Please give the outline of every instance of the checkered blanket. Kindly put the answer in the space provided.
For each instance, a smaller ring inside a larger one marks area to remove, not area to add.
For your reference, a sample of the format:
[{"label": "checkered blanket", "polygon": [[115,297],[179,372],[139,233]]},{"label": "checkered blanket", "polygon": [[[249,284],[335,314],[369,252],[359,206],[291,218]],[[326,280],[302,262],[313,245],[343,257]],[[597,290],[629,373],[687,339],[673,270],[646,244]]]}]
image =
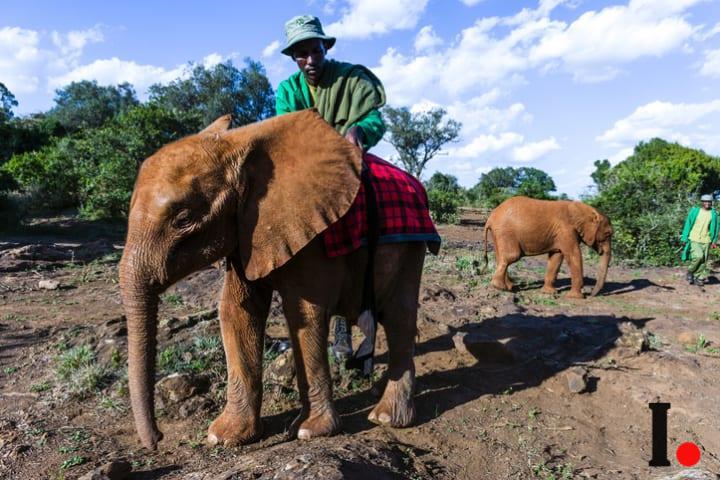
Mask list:
[{"label": "checkered blanket", "polygon": [[[402,242],[426,242],[432,254],[438,252],[441,240],[429,215],[427,195],[422,184],[411,175],[382,159],[371,154],[365,154],[364,161],[370,172],[378,205],[379,227],[379,244]],[[365,189],[361,183],[357,197],[347,213],[339,220],[322,233],[327,255],[333,257],[349,254],[366,244],[367,220]]]}]

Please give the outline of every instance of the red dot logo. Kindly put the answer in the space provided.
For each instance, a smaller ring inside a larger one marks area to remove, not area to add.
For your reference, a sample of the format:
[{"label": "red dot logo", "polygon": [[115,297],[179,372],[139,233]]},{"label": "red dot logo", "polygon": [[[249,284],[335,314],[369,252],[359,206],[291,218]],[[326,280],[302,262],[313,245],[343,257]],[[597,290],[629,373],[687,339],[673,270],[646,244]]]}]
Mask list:
[{"label": "red dot logo", "polygon": [[676,454],[677,459],[680,464],[686,467],[691,467],[698,463],[700,459],[701,454],[698,446],[691,442],[685,442],[680,445],[677,449]]}]

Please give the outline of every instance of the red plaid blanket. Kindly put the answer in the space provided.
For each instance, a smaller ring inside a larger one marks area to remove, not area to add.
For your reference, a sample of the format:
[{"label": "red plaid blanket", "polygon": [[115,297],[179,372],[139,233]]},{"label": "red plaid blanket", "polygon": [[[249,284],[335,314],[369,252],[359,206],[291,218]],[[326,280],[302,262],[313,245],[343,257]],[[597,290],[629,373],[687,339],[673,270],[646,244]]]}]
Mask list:
[{"label": "red plaid blanket", "polygon": [[[419,241],[427,242],[429,250],[437,254],[441,240],[429,215],[427,195],[422,184],[411,175],[382,159],[371,154],[365,154],[364,161],[370,171],[378,207],[379,225],[379,237],[378,244]],[[322,233],[327,254],[330,258],[348,254],[366,244],[367,220],[365,190],[362,184],[353,204],[344,216]]]}]

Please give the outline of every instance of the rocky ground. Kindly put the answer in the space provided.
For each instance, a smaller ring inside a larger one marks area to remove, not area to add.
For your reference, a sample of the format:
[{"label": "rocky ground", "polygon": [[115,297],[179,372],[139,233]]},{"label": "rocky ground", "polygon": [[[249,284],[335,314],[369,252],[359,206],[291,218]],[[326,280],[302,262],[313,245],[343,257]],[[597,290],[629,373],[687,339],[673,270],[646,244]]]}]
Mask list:
[{"label": "rocky ground", "polygon": [[[333,365],[336,403],[344,422],[344,432],[333,438],[301,442],[287,438],[286,430],[299,409],[279,298],[274,301],[268,328],[263,416],[266,434],[258,443],[238,448],[207,447],[204,443],[206,428],[223,407],[225,370],[215,305],[222,280],[219,271],[211,267],[189,276],[162,296],[158,362],[157,413],[165,438],[155,453],[141,448],[135,434],[128,402],[126,367],[126,333],[117,284],[117,266],[123,239],[116,234],[66,222],[44,232],[0,238],[0,477],[13,479],[60,478],[204,479],[377,478],[443,479],[571,479],[715,478],[720,469],[720,281],[701,287],[686,285],[681,269],[612,266],[602,296],[577,301],[563,298],[570,281],[563,269],[557,297],[540,293],[544,258],[524,259],[510,269],[518,283],[516,292],[499,292],[489,288],[489,274],[479,274],[473,263],[481,257],[481,232],[475,227],[444,227],[441,255],[427,257],[420,299],[417,346],[417,425],[403,430],[383,429],[365,420],[377,397],[371,382]],[[651,467],[650,402],[671,402],[668,418],[668,467]],[[675,458],[676,447],[689,440],[700,447],[701,459],[694,469],[684,469]],[[385,368],[385,342],[380,334],[376,380]],[[587,254],[586,284],[593,284],[595,258]]]}]

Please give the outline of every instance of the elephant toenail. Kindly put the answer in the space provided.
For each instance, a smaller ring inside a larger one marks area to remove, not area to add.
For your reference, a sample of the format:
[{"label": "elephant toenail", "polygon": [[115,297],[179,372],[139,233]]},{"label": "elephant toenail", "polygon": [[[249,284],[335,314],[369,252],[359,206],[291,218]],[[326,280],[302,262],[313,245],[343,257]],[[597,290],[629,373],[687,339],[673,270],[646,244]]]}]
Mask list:
[{"label": "elephant toenail", "polygon": [[208,433],[207,442],[210,447],[217,445],[219,442],[219,441],[218,437],[214,434],[210,433],[209,435]]},{"label": "elephant toenail", "polygon": [[389,424],[391,420],[391,419],[390,415],[384,412],[382,414],[381,412],[378,418],[378,419],[381,424]]},{"label": "elephant toenail", "polygon": [[308,440],[312,438],[312,434],[311,430],[307,429],[299,429],[298,431],[297,438],[300,440]]},{"label": "elephant toenail", "polygon": [[372,410],[368,416],[368,420],[372,422],[377,422],[377,416],[374,410],[373,411]]}]

